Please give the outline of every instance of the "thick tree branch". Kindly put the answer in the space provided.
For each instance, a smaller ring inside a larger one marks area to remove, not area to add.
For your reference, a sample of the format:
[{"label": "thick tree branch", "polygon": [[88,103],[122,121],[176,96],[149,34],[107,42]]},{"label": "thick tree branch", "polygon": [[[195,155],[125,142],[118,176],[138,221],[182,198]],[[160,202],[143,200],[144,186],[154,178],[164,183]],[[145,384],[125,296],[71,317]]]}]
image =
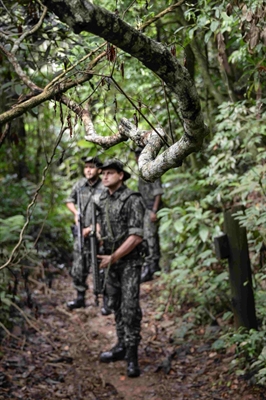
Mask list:
[{"label": "thick tree branch", "polygon": [[94,128],[89,110],[85,109],[74,101],[70,99],[67,96],[63,95],[58,99],[81,118],[85,129],[85,139],[93,143],[98,144],[105,149],[109,148],[128,139],[128,138],[123,132],[119,130],[115,135],[102,137],[102,136],[97,134]]},{"label": "thick tree branch", "polygon": [[180,140],[164,151],[159,156],[158,154],[163,145],[162,137],[165,137],[165,132],[160,128],[156,128],[160,131],[160,136],[158,136],[158,132],[142,131],[137,128],[126,119],[122,119],[119,128],[121,132],[140,146],[144,146],[144,149],[140,155],[138,161],[140,175],[147,181],[154,181],[164,173],[170,169],[180,166],[185,158],[190,154],[200,149],[202,142],[201,138],[198,140],[185,134]]},{"label": "thick tree branch", "polygon": [[[66,75],[76,68],[79,64],[88,58],[105,45],[103,44],[95,50],[91,52],[78,61],[61,74],[55,78],[43,89],[36,85],[27,75],[22,68],[16,56],[16,53],[24,39],[37,31],[41,27],[47,12],[47,7],[43,7],[43,12],[37,24],[31,29],[27,30],[16,39],[14,39],[9,35],[6,32],[0,31],[0,36],[6,44],[11,41],[13,44],[11,51],[7,51],[6,47],[2,44],[0,44],[0,49],[10,62],[18,76],[27,87],[31,89],[31,93],[20,97],[16,105],[13,106],[12,109],[0,115],[0,125],[4,124],[23,114],[34,107],[52,98],[56,99],[57,96],[71,88],[92,78],[91,71],[92,67],[98,63],[106,54],[106,51],[97,56],[89,65],[84,74],[78,73],[83,76],[73,79],[73,82],[70,77],[66,78]],[[0,147],[3,141],[1,139]]]},{"label": "thick tree branch", "polygon": [[83,31],[87,31],[105,39],[139,60],[148,68],[152,71],[156,73],[177,96],[182,116],[185,122],[184,127],[185,131],[189,136],[193,136],[193,131],[196,131],[204,137],[207,133],[202,116],[199,98],[195,87],[186,68],[182,66],[166,47],[149,38],[120,19],[117,15],[112,13],[85,0],[77,0],[73,2],[72,0],[43,0],[44,4],[51,10],[76,33]]},{"label": "thick tree branch", "polygon": [[[108,137],[102,137],[96,134],[88,111],[62,94],[75,86],[88,81],[92,76],[92,66],[96,64],[91,63],[89,68],[83,73],[79,73],[74,77],[62,75],[54,81],[48,84],[42,92],[16,105],[9,111],[0,116],[0,124],[6,123],[47,100],[52,99],[63,102],[81,118],[84,124],[87,140],[107,148],[129,138],[136,143],[146,146],[139,159],[140,174],[147,180],[154,180],[171,168],[181,165],[184,158],[190,153],[199,149],[205,136],[209,133],[205,126],[198,96],[195,86],[186,68],[182,66],[166,47],[146,36],[126,23],[116,15],[85,0],[44,0],[45,5],[51,10],[76,33],[87,31],[105,39],[139,60],[159,77],[177,97],[180,109],[185,134],[179,141],[159,155],[160,150],[165,142],[165,134],[161,128],[152,128],[152,133],[139,130],[128,121],[124,119],[120,122],[119,130],[115,135]],[[2,49],[10,60],[21,79],[33,90],[40,89],[24,75],[16,59],[4,49]],[[172,6],[177,8],[182,1]],[[13,47],[15,53],[17,47]]]}]

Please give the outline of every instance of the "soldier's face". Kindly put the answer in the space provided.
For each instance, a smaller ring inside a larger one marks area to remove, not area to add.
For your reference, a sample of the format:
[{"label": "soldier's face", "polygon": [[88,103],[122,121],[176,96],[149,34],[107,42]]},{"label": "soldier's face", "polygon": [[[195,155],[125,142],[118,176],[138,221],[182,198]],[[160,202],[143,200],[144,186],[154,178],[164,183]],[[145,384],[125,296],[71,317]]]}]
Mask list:
[{"label": "soldier's face", "polygon": [[107,187],[112,190],[116,190],[122,184],[123,180],[123,176],[124,176],[123,172],[119,172],[114,169],[113,169],[109,168],[111,169],[106,169],[102,171],[102,181],[104,186]]},{"label": "soldier's face", "polygon": [[84,176],[90,181],[94,181],[98,179],[99,175],[99,169],[94,165],[96,164],[90,163],[86,163],[84,169]]}]

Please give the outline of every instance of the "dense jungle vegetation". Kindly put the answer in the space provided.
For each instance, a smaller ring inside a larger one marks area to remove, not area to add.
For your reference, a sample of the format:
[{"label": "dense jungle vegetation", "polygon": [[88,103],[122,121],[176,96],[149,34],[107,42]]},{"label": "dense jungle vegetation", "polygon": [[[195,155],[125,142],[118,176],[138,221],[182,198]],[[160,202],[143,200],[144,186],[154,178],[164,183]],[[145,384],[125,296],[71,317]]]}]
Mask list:
[{"label": "dense jungle vegetation", "polygon": [[[159,212],[162,261],[161,281],[165,284],[161,302],[173,313],[186,303],[188,311],[183,317],[183,336],[192,335],[196,324],[219,324],[222,328],[220,339],[212,344],[217,351],[223,351],[234,344],[238,356],[231,368],[237,368],[240,374],[251,371],[256,383],[265,384],[266,276],[265,268],[266,212],[265,198],[266,194],[266,109],[266,64],[265,59],[266,29],[265,23],[266,5],[262,0],[232,1],[199,0],[172,2],[146,0],[120,1],[96,1],[92,4],[104,7],[153,40],[165,46],[183,67],[187,69],[197,90],[205,123],[209,130],[199,150],[187,156],[181,166],[170,169],[161,176],[164,187],[164,208]],[[96,132],[104,138],[117,132],[121,118],[127,118],[139,129],[147,130],[159,126],[166,132],[168,144],[177,142],[183,135],[184,116],[180,112],[181,101],[164,81],[137,59],[95,34],[85,30],[75,33],[53,13],[52,1],[47,2],[48,11],[42,17],[43,7],[41,2],[31,0],[1,2],[0,45],[0,111],[3,116],[17,106],[23,106],[39,95],[38,88],[43,88],[62,75],[64,84],[73,80],[65,94],[78,105],[89,106]],[[1,324],[8,328],[12,322],[9,317],[11,303],[18,301],[17,292],[19,285],[25,285],[29,276],[37,265],[68,266],[72,243],[70,228],[72,218],[64,203],[67,193],[82,172],[81,156],[100,154],[101,160],[117,156],[133,173],[128,186],[136,188],[139,173],[133,151],[136,144],[128,139],[107,149],[85,139],[84,122],[55,94],[53,98],[37,102],[34,107],[28,106],[18,115],[12,115],[1,125],[0,158],[0,277]],[[217,260],[212,240],[223,231],[223,211],[237,204],[243,205],[246,211],[237,215],[241,225],[247,230],[253,277],[253,284],[259,330],[249,332],[242,330],[235,331],[230,301],[230,288],[227,262]],[[74,84],[85,71],[88,79]]]}]

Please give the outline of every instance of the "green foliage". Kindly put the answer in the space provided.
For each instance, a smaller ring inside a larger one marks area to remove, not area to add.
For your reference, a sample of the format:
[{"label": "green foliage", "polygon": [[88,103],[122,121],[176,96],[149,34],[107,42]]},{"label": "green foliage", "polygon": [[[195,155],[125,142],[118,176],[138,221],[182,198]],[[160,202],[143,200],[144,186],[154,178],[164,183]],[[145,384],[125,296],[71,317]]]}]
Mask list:
[{"label": "green foliage", "polygon": [[[256,310],[258,319],[261,323],[261,331],[249,331],[230,332],[223,335],[214,343],[213,348],[217,350],[236,346],[236,358],[231,368],[238,368],[240,373],[253,372],[255,381],[265,385],[264,353],[262,349],[264,344],[266,316],[265,311],[265,226],[266,222],[265,203],[265,124],[257,121],[257,108],[245,101],[237,103],[225,103],[220,106],[216,119],[216,130],[209,143],[204,149],[204,157],[198,155],[189,159],[187,163],[178,170],[167,173],[164,178],[166,190],[165,202],[168,206],[159,212],[161,219],[160,233],[162,253],[168,255],[167,260],[163,260],[165,271],[160,276],[168,288],[168,293],[163,294],[165,299],[172,299],[168,311],[174,312],[184,304],[190,304],[189,314],[183,315],[184,327],[190,330],[192,321],[194,325],[215,322],[218,314],[226,328],[232,322],[232,316],[230,301],[229,276],[227,262],[218,262],[214,253],[213,238],[222,231],[223,211],[234,204],[243,204],[246,210],[237,212],[234,216],[247,231],[251,259],[254,273]],[[179,329],[177,338],[183,333]],[[261,113],[260,118],[265,119],[265,115]]]},{"label": "green foliage", "polygon": [[202,202],[184,202],[181,206],[177,206],[170,209],[163,209],[158,213],[161,218],[160,231],[162,254],[168,254],[168,260],[172,260],[170,266],[170,271],[160,277],[167,283],[171,292],[179,303],[184,301],[206,307],[211,314],[218,304],[218,299],[226,297],[228,290],[228,274],[215,266],[217,262],[212,244],[214,236],[217,236],[220,232],[221,215],[217,215],[216,223],[211,211],[206,209]]},{"label": "green foliage", "polygon": [[257,383],[264,386],[266,385],[266,370],[265,366],[266,362],[266,347],[265,344],[257,358],[257,360],[251,364],[251,370],[253,370],[257,371],[255,374],[256,383]]},{"label": "green foliage", "polygon": [[[205,185],[213,189],[211,196],[208,196],[207,201],[211,203],[215,202],[217,205],[224,206],[233,198],[241,195],[241,200],[246,205],[247,199],[251,191],[257,192],[261,190],[260,178],[261,174],[261,165],[256,166],[256,156],[259,162],[263,157],[263,151],[261,147],[266,132],[264,124],[258,124],[255,107],[249,107],[244,103],[235,104],[226,103],[220,106],[219,113],[216,118],[217,122],[216,127],[216,134],[210,142],[207,150],[211,155],[207,166],[201,170],[202,174],[205,179]],[[262,118],[266,118],[263,114]],[[253,185],[250,188],[249,184]]]},{"label": "green foliage", "polygon": [[24,217],[20,215],[15,215],[6,219],[0,219],[0,242],[2,246],[6,244],[8,242],[14,241],[14,234],[16,233],[18,234],[22,228],[24,224]]},{"label": "green foliage", "polygon": [[247,373],[251,376],[253,376],[252,381],[254,383],[265,385],[266,381],[266,371],[265,367],[266,353],[265,330],[258,331],[254,330],[247,331],[240,327],[237,331],[230,331],[224,334],[212,344],[212,348],[217,351],[223,351],[228,347],[234,350],[236,357],[231,361],[232,368],[236,369],[237,375],[244,375]]},{"label": "green foliage", "polygon": [[263,331],[252,330],[248,331],[242,328],[239,328],[238,331],[231,331],[221,336],[218,341],[215,341],[211,347],[216,350],[221,350],[228,346],[235,346],[235,351],[237,355],[238,353],[239,358],[244,358],[250,361],[250,360],[258,357],[262,350],[265,344],[265,336]]},{"label": "green foliage", "polygon": [[6,285],[4,285],[0,283],[0,303],[1,311],[0,318],[0,322],[7,327],[11,326],[10,325],[10,321],[9,320],[11,305],[10,301],[14,300],[14,296],[11,295],[6,292]]}]

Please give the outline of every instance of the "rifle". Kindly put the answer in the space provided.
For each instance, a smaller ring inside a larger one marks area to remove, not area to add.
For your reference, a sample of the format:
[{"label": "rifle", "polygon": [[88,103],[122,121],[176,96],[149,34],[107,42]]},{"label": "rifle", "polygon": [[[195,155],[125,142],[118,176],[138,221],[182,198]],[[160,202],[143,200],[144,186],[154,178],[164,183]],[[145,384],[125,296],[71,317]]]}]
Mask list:
[{"label": "rifle", "polygon": [[88,253],[85,249],[84,243],[83,228],[82,213],[81,206],[80,191],[81,191],[83,187],[82,187],[78,190],[77,195],[77,201],[78,221],[77,232],[78,240],[78,244],[79,252],[81,259],[83,270],[84,271],[86,271],[89,264],[88,261]]},{"label": "rifle", "polygon": [[90,239],[91,262],[91,263],[93,279],[93,291],[95,296],[95,300],[97,307],[99,304],[98,295],[102,293],[102,275],[99,270],[99,268],[97,256],[97,252],[98,246],[97,247],[96,225],[96,206],[94,202],[92,202],[91,205],[92,214],[92,218],[91,231],[89,235]]}]

